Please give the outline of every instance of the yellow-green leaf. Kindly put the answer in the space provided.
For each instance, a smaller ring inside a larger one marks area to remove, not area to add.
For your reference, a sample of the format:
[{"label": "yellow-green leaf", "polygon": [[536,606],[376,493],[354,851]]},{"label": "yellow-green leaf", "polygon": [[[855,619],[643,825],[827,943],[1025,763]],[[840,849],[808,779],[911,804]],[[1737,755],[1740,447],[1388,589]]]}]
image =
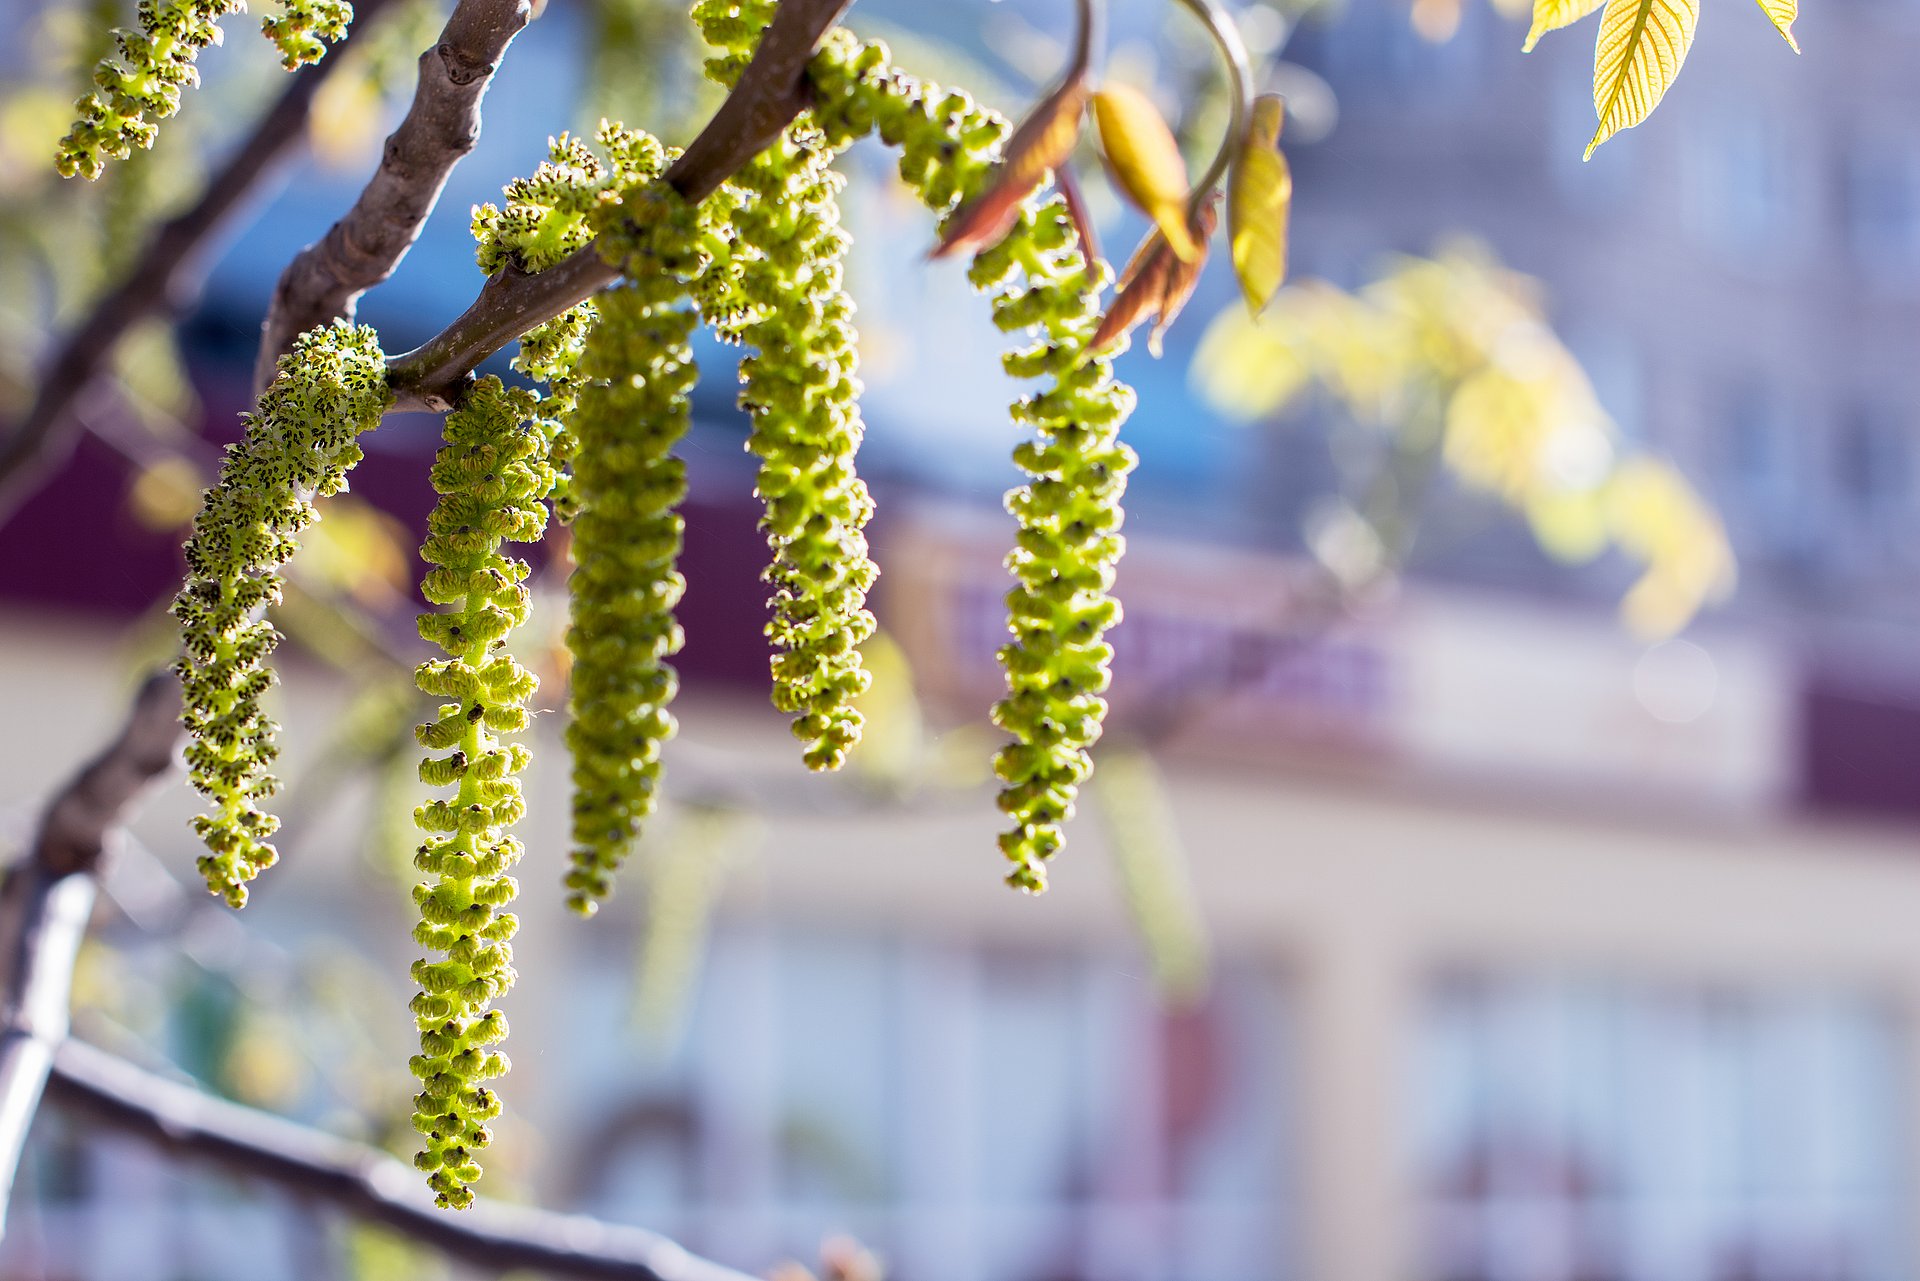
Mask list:
[{"label": "yellow-green leaf", "polygon": [[1143,94],[1121,83],[1101,89],[1094,97],[1094,112],[1104,152],[1122,192],[1152,218],[1178,257],[1185,262],[1198,258],[1199,250],[1188,229],[1189,178],[1178,145],[1160,114]]},{"label": "yellow-green leaf", "polygon": [[1616,132],[1637,125],[1649,115],[1676,78],[1692,42],[1698,17],[1698,0],[1606,0],[1596,50],[1594,89],[1598,128],[1584,155],[1589,159],[1597,147]]},{"label": "yellow-green leaf", "polygon": [[1228,221],[1232,262],[1250,310],[1256,315],[1267,305],[1285,278],[1287,254],[1287,223],[1293,183],[1285,157],[1276,148],[1283,112],[1279,98],[1265,95],[1255,102],[1248,132],[1236,157],[1229,178]]},{"label": "yellow-green leaf", "polygon": [[1523,46],[1523,51],[1531,51],[1544,34],[1573,24],[1599,8],[1605,0],[1534,0],[1531,26]]},{"label": "yellow-green leaf", "polygon": [[1798,4],[1797,0],[1758,0],[1759,6],[1796,54],[1800,52],[1797,40],[1790,29],[1797,18]]},{"label": "yellow-green leaf", "polygon": [[1277,147],[1285,120],[1285,100],[1280,94],[1261,94],[1254,99],[1249,112],[1246,130],[1246,147],[1258,146],[1270,150]]}]

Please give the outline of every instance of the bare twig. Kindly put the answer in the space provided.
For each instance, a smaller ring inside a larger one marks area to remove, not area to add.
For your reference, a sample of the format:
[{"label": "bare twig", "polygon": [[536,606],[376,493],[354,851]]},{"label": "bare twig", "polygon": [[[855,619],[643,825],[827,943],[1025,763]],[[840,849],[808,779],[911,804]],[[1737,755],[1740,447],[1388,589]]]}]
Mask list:
[{"label": "bare twig", "polygon": [[532,0],[459,0],[434,47],[421,54],[415,96],[405,117],[385,144],[381,162],[350,210],[321,239],[300,252],[280,276],[264,326],[255,368],[256,393],[271,380],[276,362],[301,332],[340,317],[350,318],[362,293],[389,278],[417,239],[456,164],[474,148],[481,130],[481,100],[507,47],[532,18]]},{"label": "bare twig", "polygon": [[62,1110],[140,1137],[170,1153],[201,1158],[252,1179],[276,1184],[299,1196],[326,1201],[358,1217],[388,1226],[461,1262],[495,1272],[524,1268],[568,1278],[618,1278],[627,1281],[750,1281],[745,1275],[693,1255],[668,1239],[635,1227],[486,1201],[458,1214],[437,1210],[418,1173],[385,1153],[214,1096],[154,1074],[85,1043],[67,1040],[55,1055],[49,1099]]},{"label": "bare twig", "polygon": [[[697,202],[707,197],[773,140],[809,102],[806,66],[821,36],[847,8],[852,0],[782,0],[747,69],[713,118],[669,169],[664,178],[686,201]],[[398,395],[397,411],[449,408],[479,362],[532,327],[553,318],[612,282],[617,273],[591,244],[549,270],[531,274],[509,265],[488,280],[473,305],[435,338],[389,362],[389,381]]]},{"label": "bare twig", "polygon": [[[198,203],[160,227],[126,278],[97,302],[47,363],[34,402],[0,448],[0,520],[4,519],[66,454],[76,434],[72,412],[127,332],[151,316],[183,310],[198,292],[205,248],[279,163],[304,140],[315,94],[339,62],[339,51],[317,66],[299,72],[209,183]],[[359,31],[393,0],[358,0],[355,31]]]},{"label": "bare twig", "polygon": [[144,683],[117,738],[56,795],[45,814],[26,858],[9,872],[0,897],[0,1229],[28,1132],[45,1086],[54,1050],[67,1035],[73,966],[97,894],[98,866],[111,833],[123,824],[145,789],[169,770],[181,732],[179,683],[170,672],[159,672]]}]

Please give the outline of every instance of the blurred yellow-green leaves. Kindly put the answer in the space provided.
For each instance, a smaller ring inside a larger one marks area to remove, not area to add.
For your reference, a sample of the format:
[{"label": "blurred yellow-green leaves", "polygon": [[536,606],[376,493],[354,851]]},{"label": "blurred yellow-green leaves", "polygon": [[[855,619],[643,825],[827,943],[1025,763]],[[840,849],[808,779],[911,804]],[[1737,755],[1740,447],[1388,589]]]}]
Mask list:
[{"label": "blurred yellow-green leaves", "polygon": [[1289,286],[1258,319],[1234,308],[1220,314],[1204,336],[1192,372],[1198,391],[1222,413],[1248,420],[1280,414],[1317,387],[1352,420],[1419,448],[1431,448],[1464,485],[1496,496],[1524,517],[1544,550],[1565,561],[1588,560],[1612,546],[1643,570],[1621,605],[1624,619],[1636,633],[1653,639],[1680,630],[1704,604],[1725,597],[1734,583],[1734,562],[1719,518],[1670,462],[1629,446],[1601,406],[1582,368],[1547,325],[1535,283],[1501,268],[1480,252],[1459,250],[1434,259],[1402,258],[1377,281],[1353,294],[1319,281]]}]

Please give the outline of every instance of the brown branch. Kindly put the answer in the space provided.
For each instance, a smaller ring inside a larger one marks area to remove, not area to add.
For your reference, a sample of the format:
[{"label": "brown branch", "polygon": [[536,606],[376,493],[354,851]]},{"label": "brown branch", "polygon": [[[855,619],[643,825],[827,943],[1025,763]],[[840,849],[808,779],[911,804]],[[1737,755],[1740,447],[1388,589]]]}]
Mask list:
[{"label": "brown branch", "polygon": [[[299,72],[207,186],[198,203],[160,227],[126,278],[93,305],[83,323],[71,332],[45,367],[33,404],[0,446],[0,521],[4,519],[69,452],[78,433],[72,412],[100,373],[121,338],[136,325],[156,314],[177,314],[191,304],[199,290],[205,249],[286,156],[304,140],[316,92],[339,63],[339,50],[319,65]],[[393,0],[358,0],[355,30],[359,31]]]},{"label": "brown branch", "polygon": [[805,72],[820,39],[850,5],[853,0],[782,0],[740,80],[708,124],[665,173],[665,179],[689,204],[701,202],[774,140],[809,103],[811,94]]},{"label": "brown branch", "polygon": [[175,676],[163,670],[146,680],[118,737],[57,794],[44,815],[27,856],[9,872],[0,895],[0,1230],[30,1126],[45,1086],[55,1049],[67,1035],[73,967],[96,896],[98,867],[111,833],[124,823],[141,794],[170,769],[181,733],[179,687]]},{"label": "brown branch", "polygon": [[[809,102],[806,66],[821,37],[853,0],[782,0],[743,76],[711,120],[663,176],[688,203],[703,200],[769,144]],[[618,274],[591,244],[545,272],[528,273],[510,265],[489,279],[470,308],[428,343],[389,361],[389,380],[399,398],[395,410],[448,409],[481,361],[531,328],[553,318],[612,282]]]},{"label": "brown branch", "polygon": [[693,1255],[666,1238],[638,1228],[486,1200],[460,1213],[437,1210],[418,1173],[383,1152],[215,1097],[150,1072],[82,1042],[68,1040],[55,1053],[49,1097],[62,1110],[138,1137],[170,1153],[200,1158],[251,1179],[276,1184],[300,1196],[326,1201],[357,1217],[395,1229],[410,1240],[492,1273],[528,1268],[555,1276],[633,1281],[751,1281],[745,1275]]},{"label": "brown branch", "polygon": [[459,0],[434,47],[421,54],[415,95],[406,115],[385,144],[381,162],[350,210],[318,241],[302,250],[281,274],[265,321],[255,368],[255,393],[270,383],[277,360],[303,331],[338,318],[351,318],[362,293],[389,278],[417,239],[456,164],[474,149],[481,129],[481,101],[508,46],[532,18],[532,0]]}]

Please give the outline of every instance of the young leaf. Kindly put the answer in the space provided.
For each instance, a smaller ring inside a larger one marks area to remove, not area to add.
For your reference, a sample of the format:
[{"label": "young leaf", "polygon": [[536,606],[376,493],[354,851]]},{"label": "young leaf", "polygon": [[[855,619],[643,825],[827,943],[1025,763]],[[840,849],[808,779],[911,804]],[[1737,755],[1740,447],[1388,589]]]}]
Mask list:
[{"label": "young leaf", "polygon": [[1201,254],[1189,231],[1186,208],[1191,189],[1185,164],[1171,131],[1146,96],[1125,85],[1117,84],[1104,88],[1094,95],[1094,111],[1102,146],[1122,192],[1152,218],[1181,261],[1193,261]]},{"label": "young leaf", "polygon": [[931,257],[941,258],[957,252],[978,250],[1001,239],[1010,227],[1022,202],[1036,189],[1050,171],[1058,170],[1070,155],[1078,139],[1088,94],[1083,70],[1076,69],[1031,112],[1014,133],[994,175],[978,195],[954,213]]},{"label": "young leaf", "polygon": [[1156,358],[1162,354],[1161,335],[1186,305],[1204,265],[1205,246],[1217,223],[1218,199],[1216,195],[1195,212],[1187,228],[1200,253],[1191,261],[1180,260],[1160,230],[1151,232],[1127,264],[1117,284],[1118,294],[1086,348],[1088,353],[1100,353],[1149,317],[1156,319],[1149,338],[1149,350]]},{"label": "young leaf", "polygon": [[1759,6],[1794,51],[1799,54],[1800,49],[1791,29],[1794,22],[1797,18],[1798,0],[1758,0]]},{"label": "young leaf", "polygon": [[1165,290],[1168,275],[1174,259],[1162,234],[1157,229],[1152,231],[1136,250],[1120,277],[1116,294],[1086,348],[1088,353],[1100,353],[1157,311]]},{"label": "young leaf", "polygon": [[1599,8],[1605,0],[1534,0],[1531,26],[1523,45],[1523,51],[1531,52],[1544,34],[1573,24]]},{"label": "young leaf", "polygon": [[1171,264],[1148,341],[1149,353],[1157,358],[1163,354],[1162,336],[1184,308],[1193,293],[1205,261],[1207,243],[1217,223],[1219,201],[1217,196],[1208,201],[1193,217],[1191,229],[1199,250],[1195,258],[1188,260],[1175,259]]},{"label": "young leaf", "polygon": [[1620,130],[1637,125],[1649,115],[1676,78],[1693,39],[1698,16],[1698,0],[1607,0],[1598,36],[1594,83],[1598,128],[1584,155],[1589,159],[1599,145]]},{"label": "young leaf", "polygon": [[1236,155],[1229,178],[1228,219],[1232,262],[1250,310],[1257,315],[1268,303],[1285,278],[1287,251],[1287,222],[1292,186],[1289,167],[1277,144],[1284,113],[1282,100],[1274,95],[1263,95],[1254,103],[1248,131]]}]

